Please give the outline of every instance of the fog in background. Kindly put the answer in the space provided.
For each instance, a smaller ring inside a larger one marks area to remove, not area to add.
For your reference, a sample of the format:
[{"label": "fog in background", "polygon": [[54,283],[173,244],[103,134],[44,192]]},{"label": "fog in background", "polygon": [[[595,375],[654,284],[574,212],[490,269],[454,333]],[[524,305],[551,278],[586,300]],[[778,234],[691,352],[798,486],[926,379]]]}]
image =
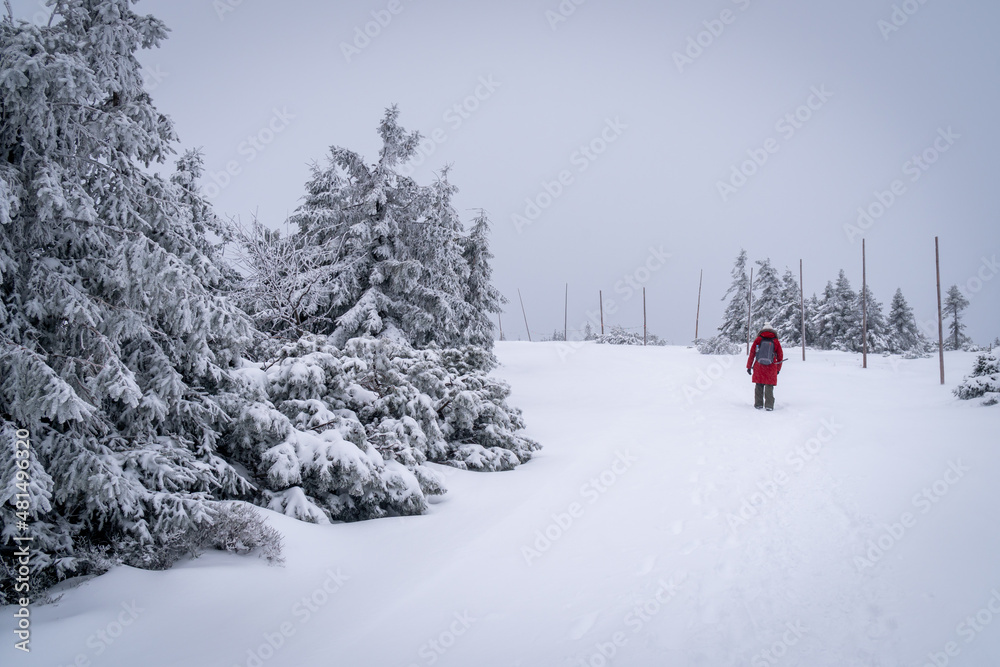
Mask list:
[{"label": "fog in background", "polygon": [[[467,223],[480,206],[492,217],[495,283],[510,300],[502,322],[507,339],[527,338],[516,294],[520,287],[535,340],[563,327],[564,284],[569,283],[569,329],[581,329],[604,290],[606,323],[642,327],[642,299],[625,281],[646,287],[650,330],[676,344],[692,340],[700,269],[704,271],[701,335],[711,335],[719,324],[733,260],[742,246],[753,260],[769,257],[780,272],[804,259],[807,297],[846,268],[855,290],[861,287],[861,237],[867,238],[869,284],[885,307],[900,286],[922,323],[935,317],[934,236],[941,236],[942,285],[961,284],[972,302],[966,314],[969,336],[983,344],[1000,334],[1000,232],[997,225],[1000,77],[1000,7],[985,0],[844,1],[833,3],[745,0],[653,2],[593,0],[478,2],[415,0],[348,2],[232,0],[142,0],[136,10],[162,18],[172,30],[162,47],[141,55],[154,103],[174,120],[183,148],[202,147],[209,175],[203,184],[220,214],[280,227],[300,202],[311,161],[324,161],[330,145],[346,146],[375,161],[380,144],[376,129],[387,105],[399,104],[403,126],[428,136],[412,174],[425,185],[448,163],[460,192],[455,202]],[[17,18],[43,20],[40,2],[13,1]],[[873,216],[859,222],[859,207]]]}]

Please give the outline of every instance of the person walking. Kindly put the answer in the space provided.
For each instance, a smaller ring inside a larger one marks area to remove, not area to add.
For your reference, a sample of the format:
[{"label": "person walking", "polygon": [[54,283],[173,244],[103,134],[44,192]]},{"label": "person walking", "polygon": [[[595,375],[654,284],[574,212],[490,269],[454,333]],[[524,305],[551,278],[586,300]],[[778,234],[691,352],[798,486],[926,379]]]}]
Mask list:
[{"label": "person walking", "polygon": [[770,323],[766,323],[756,338],[751,348],[747,363],[747,373],[752,376],[752,380],[755,384],[754,403],[754,408],[772,411],[774,407],[774,390],[783,360],[783,352],[775,330]]}]

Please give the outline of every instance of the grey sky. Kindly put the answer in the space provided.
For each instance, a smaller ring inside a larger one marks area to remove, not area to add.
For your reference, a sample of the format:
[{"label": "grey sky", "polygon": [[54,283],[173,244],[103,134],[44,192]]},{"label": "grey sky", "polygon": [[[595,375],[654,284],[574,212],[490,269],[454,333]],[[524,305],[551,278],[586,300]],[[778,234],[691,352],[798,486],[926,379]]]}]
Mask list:
[{"label": "grey sky", "polygon": [[[443,164],[454,163],[451,179],[461,190],[456,203],[467,221],[480,206],[493,217],[496,283],[511,300],[503,320],[507,338],[525,337],[516,291],[520,286],[533,330],[547,335],[561,326],[564,283],[570,284],[570,329],[583,325],[600,289],[619,306],[606,321],[641,326],[641,297],[626,298],[625,275],[641,280],[651,247],[671,255],[646,281],[650,329],[677,344],[692,339],[699,269],[705,270],[701,333],[715,332],[733,259],[743,246],[754,260],[769,256],[780,271],[804,258],[806,294],[817,292],[844,267],[857,290],[861,284],[860,233],[852,242],[844,225],[857,224],[859,206],[879,213],[878,192],[898,192],[868,229],[869,283],[885,307],[899,286],[923,321],[934,317],[933,236],[942,237],[942,283],[969,286],[968,333],[981,343],[1000,335],[1000,269],[988,262],[1000,252],[996,187],[1000,136],[995,116],[1000,95],[1000,6],[985,0],[910,0],[895,3],[876,0],[821,2],[734,0],[660,2],[592,0],[480,2],[414,0],[350,2],[142,0],[137,9],[165,19],[173,32],[162,48],[143,55],[157,107],[172,117],[185,147],[203,147],[209,171],[221,174],[232,161],[239,169],[226,186],[209,190],[220,213],[248,217],[253,210],[270,226],[279,226],[299,202],[312,160],[323,160],[330,144],[343,145],[374,159],[379,145],[375,128],[386,106],[397,102],[404,126],[434,138],[424,145],[430,154],[413,174],[425,184]],[[717,186],[755,154],[760,165],[745,165],[752,174],[722,197]],[[528,198],[548,206],[518,231],[513,215],[526,216]],[[688,50],[690,39],[706,44],[679,68],[674,54]],[[36,2],[18,1],[14,12],[26,19],[38,10]],[[933,165],[910,162],[928,149]],[[354,39],[369,24],[369,43]],[[579,151],[591,142],[600,155]],[[800,120],[778,122],[797,111]],[[345,56],[343,43],[359,50]]]}]

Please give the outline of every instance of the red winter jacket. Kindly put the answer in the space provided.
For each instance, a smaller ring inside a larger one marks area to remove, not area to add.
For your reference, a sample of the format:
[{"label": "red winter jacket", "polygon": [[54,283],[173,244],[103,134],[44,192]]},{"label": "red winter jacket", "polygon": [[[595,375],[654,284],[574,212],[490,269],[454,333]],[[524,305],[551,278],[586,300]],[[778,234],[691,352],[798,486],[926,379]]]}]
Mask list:
[{"label": "red winter jacket", "polygon": [[[778,373],[780,371],[783,360],[783,352],[780,344],[774,331],[769,329],[762,330],[751,347],[747,363],[747,369],[753,368],[752,382],[760,384],[776,385]],[[761,365],[756,363],[755,359],[758,347],[764,338],[768,338],[773,339],[775,361],[770,365]]]}]

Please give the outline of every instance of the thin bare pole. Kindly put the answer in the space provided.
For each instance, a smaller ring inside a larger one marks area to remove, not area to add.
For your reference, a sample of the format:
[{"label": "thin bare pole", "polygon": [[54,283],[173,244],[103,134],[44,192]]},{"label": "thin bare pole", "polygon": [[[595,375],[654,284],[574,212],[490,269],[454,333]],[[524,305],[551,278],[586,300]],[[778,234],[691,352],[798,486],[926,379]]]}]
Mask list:
[{"label": "thin bare pole", "polygon": [[529,342],[531,342],[530,328],[528,327],[528,323],[522,297],[518,287],[518,294],[523,316]]},{"label": "thin bare pole", "polygon": [[751,335],[752,305],[752,294],[753,272],[753,267],[751,267],[749,287],[748,288],[748,311],[747,334],[747,354],[749,354]]},{"label": "thin bare pole", "polygon": [[800,258],[800,294],[801,316],[801,331],[802,353],[802,360],[806,361],[806,326],[804,302],[803,269],[803,262]]},{"label": "thin bare pole", "polygon": [[566,283],[565,293],[564,310],[564,336],[563,341],[567,341],[568,325],[568,283]]},{"label": "thin bare pole", "polygon": [[504,341],[504,337],[502,325],[502,318],[501,314],[498,313],[498,323],[499,327],[500,341]]},{"label": "thin bare pole", "polygon": [[700,301],[702,290],[703,274],[703,270],[700,271],[699,285],[697,307],[696,315],[696,319],[695,340],[699,339],[698,338],[699,332],[700,308]]},{"label": "thin bare pole", "polygon": [[940,384],[945,385],[945,370],[943,348],[943,319],[941,289],[940,272],[939,247],[938,237],[935,237],[936,280],[937,288],[938,318],[939,346]]},{"label": "thin bare pole", "polygon": [[643,286],[643,345],[645,346],[647,343],[647,330],[646,307],[646,290]]},{"label": "thin bare pole", "polygon": [[868,351],[867,338],[867,295],[866,272],[866,263],[865,240],[863,238],[862,249],[863,270],[862,295],[862,313],[863,319],[862,323],[863,349],[863,368],[867,368],[867,355]]},{"label": "thin bare pole", "polygon": [[604,331],[603,308],[603,299],[602,290],[599,290],[600,312],[600,317],[601,335],[604,336]]}]

